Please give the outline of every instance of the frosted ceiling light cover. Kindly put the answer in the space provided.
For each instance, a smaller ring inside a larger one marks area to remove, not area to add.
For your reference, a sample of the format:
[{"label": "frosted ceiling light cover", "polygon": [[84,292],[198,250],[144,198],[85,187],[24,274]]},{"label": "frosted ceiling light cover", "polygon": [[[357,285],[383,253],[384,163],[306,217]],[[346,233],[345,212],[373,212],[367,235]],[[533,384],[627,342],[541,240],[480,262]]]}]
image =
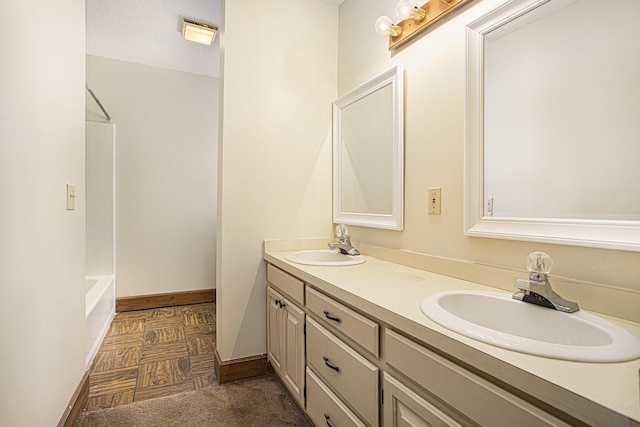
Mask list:
[{"label": "frosted ceiling light cover", "polygon": [[217,32],[217,27],[185,19],[183,19],[182,32],[183,37],[187,40],[207,45],[211,45],[212,44]]}]

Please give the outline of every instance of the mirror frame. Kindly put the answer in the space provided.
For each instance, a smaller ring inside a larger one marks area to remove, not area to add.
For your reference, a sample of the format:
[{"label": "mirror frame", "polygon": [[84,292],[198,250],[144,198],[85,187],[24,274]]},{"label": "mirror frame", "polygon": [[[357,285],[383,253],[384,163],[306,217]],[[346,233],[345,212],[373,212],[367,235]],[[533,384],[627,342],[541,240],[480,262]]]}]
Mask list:
[{"label": "mirror frame", "polygon": [[[359,226],[395,230],[403,230],[404,180],[404,131],[403,94],[404,90],[403,77],[403,64],[397,64],[340,97],[333,102],[333,222]],[[359,212],[345,212],[342,208],[342,178],[341,174],[342,156],[342,136],[341,113],[342,109],[389,85],[392,89],[392,115],[393,123],[392,127],[393,139],[392,171],[393,175],[392,190],[392,214],[375,214]]]},{"label": "mirror frame", "polygon": [[[540,242],[631,251],[640,251],[640,221],[569,219],[489,217],[484,215],[484,136],[483,119],[484,91],[484,39],[487,34],[498,29],[504,24],[527,13],[531,13],[530,18],[535,19],[537,14],[535,9],[551,0],[512,0],[490,12],[467,26],[466,32],[467,56],[465,175],[464,235],[471,236]],[[578,0],[555,0],[560,8]]]}]

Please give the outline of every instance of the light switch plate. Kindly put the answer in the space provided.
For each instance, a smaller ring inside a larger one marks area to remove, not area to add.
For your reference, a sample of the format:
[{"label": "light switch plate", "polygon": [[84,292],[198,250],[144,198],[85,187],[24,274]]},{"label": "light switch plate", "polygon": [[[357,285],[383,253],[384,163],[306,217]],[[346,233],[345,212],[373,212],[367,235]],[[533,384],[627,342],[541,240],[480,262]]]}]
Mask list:
[{"label": "light switch plate", "polygon": [[75,210],[75,198],[76,198],[74,185],[68,184],[66,184],[66,209],[69,210]]}]

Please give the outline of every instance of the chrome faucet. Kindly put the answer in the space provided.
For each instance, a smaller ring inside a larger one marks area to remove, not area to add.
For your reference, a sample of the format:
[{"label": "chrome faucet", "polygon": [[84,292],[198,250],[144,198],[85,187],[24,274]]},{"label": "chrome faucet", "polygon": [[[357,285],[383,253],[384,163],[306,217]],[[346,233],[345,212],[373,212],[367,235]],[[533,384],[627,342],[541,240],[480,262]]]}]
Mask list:
[{"label": "chrome faucet", "polygon": [[559,311],[571,313],[579,310],[578,304],[574,302],[566,300],[560,296],[553,290],[548,278],[553,262],[550,256],[543,252],[531,252],[527,258],[527,268],[529,272],[529,280],[519,279],[515,281],[515,287],[519,289],[512,297],[515,299],[554,309]]},{"label": "chrome faucet", "polygon": [[328,244],[329,249],[333,250],[337,249],[341,253],[347,255],[355,256],[360,255],[360,252],[351,245],[350,237],[347,226],[343,224],[339,224],[336,228],[336,234],[338,238],[338,242],[332,242]]}]

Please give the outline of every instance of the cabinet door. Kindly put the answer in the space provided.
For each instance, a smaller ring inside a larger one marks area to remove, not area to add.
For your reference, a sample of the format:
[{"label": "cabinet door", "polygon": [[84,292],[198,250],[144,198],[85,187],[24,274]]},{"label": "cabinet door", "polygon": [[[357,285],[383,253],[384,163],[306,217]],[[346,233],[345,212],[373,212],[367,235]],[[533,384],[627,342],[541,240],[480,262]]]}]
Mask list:
[{"label": "cabinet door", "polygon": [[267,287],[267,352],[269,360],[274,369],[280,374],[282,374],[282,345],[281,343],[283,339],[282,335],[282,310],[280,306],[284,298],[270,287]]},{"label": "cabinet door", "polygon": [[384,395],[384,427],[459,427],[461,425],[427,401],[416,394],[390,375],[385,372],[383,385]]},{"label": "cabinet door", "polygon": [[284,338],[282,351],[284,352],[282,359],[283,368],[282,377],[291,392],[301,405],[304,408],[305,361],[304,342],[304,312],[285,298],[283,310]]}]

